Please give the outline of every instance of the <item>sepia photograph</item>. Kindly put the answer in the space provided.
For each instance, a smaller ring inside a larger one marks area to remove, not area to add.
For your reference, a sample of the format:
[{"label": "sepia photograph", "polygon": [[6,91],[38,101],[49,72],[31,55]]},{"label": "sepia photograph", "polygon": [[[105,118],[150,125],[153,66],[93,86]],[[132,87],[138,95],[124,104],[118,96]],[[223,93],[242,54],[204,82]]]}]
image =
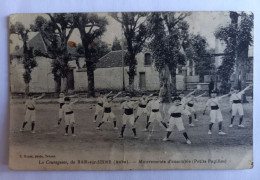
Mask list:
[{"label": "sepia photograph", "polygon": [[254,13],[247,11],[196,11],[168,12],[159,12],[59,13],[31,14],[12,14],[9,19],[9,96],[10,116],[9,123],[9,168],[13,170],[163,170],[188,169],[253,169],[253,79],[254,45]]}]

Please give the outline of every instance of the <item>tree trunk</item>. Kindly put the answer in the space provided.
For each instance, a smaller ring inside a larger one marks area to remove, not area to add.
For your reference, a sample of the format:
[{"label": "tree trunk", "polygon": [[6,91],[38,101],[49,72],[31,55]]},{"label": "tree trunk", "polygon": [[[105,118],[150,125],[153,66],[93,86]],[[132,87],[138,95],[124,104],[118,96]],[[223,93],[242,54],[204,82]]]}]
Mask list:
[{"label": "tree trunk", "polygon": [[170,69],[168,65],[165,65],[164,74],[162,77],[165,85],[165,91],[166,91],[164,95],[165,95],[165,100],[167,101],[171,100],[170,99],[173,95],[177,95],[176,86],[176,68],[172,68]]},{"label": "tree trunk", "polygon": [[67,77],[63,77],[65,78],[62,78],[62,88],[61,89],[62,91],[67,93],[68,91],[68,82],[66,81],[68,81]]},{"label": "tree trunk", "polygon": [[25,83],[25,96],[27,97],[29,93],[29,83]]},{"label": "tree trunk", "polygon": [[[247,81],[246,77],[247,71],[246,72],[247,68],[248,54],[248,46],[244,48],[244,49],[240,51],[238,55],[239,55],[239,58],[238,58],[240,66],[239,72],[240,78],[240,84],[241,90],[245,89],[247,86],[246,81]],[[247,104],[248,100],[246,99],[246,95],[244,93],[243,99],[242,99],[244,103],[246,102]]]},{"label": "tree trunk", "polygon": [[134,88],[134,74],[133,76],[134,70],[132,70],[129,66],[129,85],[131,92]]},{"label": "tree trunk", "polygon": [[166,77],[166,69],[164,68],[160,70],[159,69],[159,74],[160,86],[160,90],[162,86],[163,88],[163,92],[161,92],[161,95],[163,99],[163,102],[169,102],[170,98],[169,100],[168,91],[169,93],[168,89],[169,83],[167,81],[169,78]]},{"label": "tree trunk", "polygon": [[94,63],[91,59],[91,55],[90,55],[88,47],[94,39],[89,38],[86,33],[85,31],[85,27],[86,26],[82,25],[78,27],[80,34],[81,39],[83,47],[84,47],[84,51],[86,63],[87,72],[88,80],[88,97],[95,97],[95,93],[94,78]]},{"label": "tree trunk", "polygon": [[135,69],[135,56],[133,53],[130,58],[129,67],[129,83],[130,91],[133,91],[134,89],[134,84],[135,72],[136,74]]},{"label": "tree trunk", "polygon": [[171,94],[173,94],[177,93],[176,80],[176,67],[172,66],[171,69],[169,69],[171,77],[171,88],[170,91],[171,89]]},{"label": "tree trunk", "polygon": [[87,67],[88,82],[88,97],[95,97],[95,93],[94,82],[94,72],[93,68],[89,67]]},{"label": "tree trunk", "polygon": [[164,76],[166,84],[166,88],[165,99],[169,101],[170,101],[171,95],[172,95],[171,92],[172,88],[171,85],[172,87],[171,82],[172,84],[171,79],[170,71],[168,65],[165,65],[165,78]]},{"label": "tree trunk", "polygon": [[55,81],[55,89],[56,95],[60,95],[59,94],[61,91],[61,78],[56,78]]},{"label": "tree trunk", "polygon": [[91,55],[90,57],[89,52],[87,48],[85,48],[85,52],[86,66],[87,70],[88,82],[88,97],[95,97],[95,92],[94,77],[94,72],[95,68],[94,66],[94,62],[91,61]]}]

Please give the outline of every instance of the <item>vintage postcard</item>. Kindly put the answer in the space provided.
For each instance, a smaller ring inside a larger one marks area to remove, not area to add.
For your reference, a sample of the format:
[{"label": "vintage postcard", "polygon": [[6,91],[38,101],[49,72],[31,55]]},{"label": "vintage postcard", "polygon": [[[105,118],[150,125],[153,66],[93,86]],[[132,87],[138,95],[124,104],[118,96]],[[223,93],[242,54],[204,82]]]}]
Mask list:
[{"label": "vintage postcard", "polygon": [[34,14],[15,14],[10,16],[9,25],[10,57],[9,61],[10,101],[9,166],[12,170],[126,170],[201,169],[253,169],[253,62],[254,16],[252,12],[240,12],[227,11],[225,12],[135,12],[101,13],[56,13]]}]

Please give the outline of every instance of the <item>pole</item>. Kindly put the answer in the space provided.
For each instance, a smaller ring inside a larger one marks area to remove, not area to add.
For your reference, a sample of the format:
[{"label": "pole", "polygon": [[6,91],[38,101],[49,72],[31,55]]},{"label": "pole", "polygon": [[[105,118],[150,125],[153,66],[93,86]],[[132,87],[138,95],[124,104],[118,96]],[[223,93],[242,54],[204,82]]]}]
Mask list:
[{"label": "pole", "polygon": [[122,52],[121,50],[122,54],[122,70],[123,84],[122,90],[125,91],[125,82],[124,67],[124,49],[123,34],[123,28],[122,26],[121,31],[122,37],[121,35],[122,39],[122,43],[121,41],[122,45],[122,48],[121,46],[122,50]]}]

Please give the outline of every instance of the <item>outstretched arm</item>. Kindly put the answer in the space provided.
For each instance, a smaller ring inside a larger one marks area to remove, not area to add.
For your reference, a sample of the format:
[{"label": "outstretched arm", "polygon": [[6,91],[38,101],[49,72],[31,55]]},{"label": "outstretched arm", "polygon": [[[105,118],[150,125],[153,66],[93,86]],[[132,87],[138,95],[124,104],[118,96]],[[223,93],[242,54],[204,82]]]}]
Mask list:
[{"label": "outstretched arm", "polygon": [[113,92],[111,90],[108,94],[104,95],[105,99],[106,98]]},{"label": "outstretched arm", "polygon": [[145,101],[148,101],[149,98],[153,96],[153,94],[151,94],[145,98]]},{"label": "outstretched arm", "polygon": [[136,109],[139,105],[140,102],[138,101],[134,101],[136,102],[133,102],[134,109]]},{"label": "outstretched arm", "polygon": [[74,104],[80,100],[80,97],[78,95],[78,99],[75,100],[70,103],[73,104]]},{"label": "outstretched arm", "polygon": [[35,100],[38,100],[44,97],[45,95],[45,93],[42,94],[42,95],[35,98]]},{"label": "outstretched arm", "polygon": [[203,95],[207,93],[205,91],[204,93],[200,95],[195,97],[196,99],[203,96]]},{"label": "outstretched arm", "polygon": [[[118,96],[123,93],[121,91],[119,92],[114,96],[112,97],[112,101],[113,100]],[[111,90],[111,92],[112,92],[112,91]]]},{"label": "outstretched arm", "polygon": [[190,96],[198,90],[196,88],[195,90],[191,92],[185,96],[186,98]]},{"label": "outstretched arm", "polygon": [[247,86],[244,90],[240,91],[243,93],[248,90],[253,86],[251,85]]}]

